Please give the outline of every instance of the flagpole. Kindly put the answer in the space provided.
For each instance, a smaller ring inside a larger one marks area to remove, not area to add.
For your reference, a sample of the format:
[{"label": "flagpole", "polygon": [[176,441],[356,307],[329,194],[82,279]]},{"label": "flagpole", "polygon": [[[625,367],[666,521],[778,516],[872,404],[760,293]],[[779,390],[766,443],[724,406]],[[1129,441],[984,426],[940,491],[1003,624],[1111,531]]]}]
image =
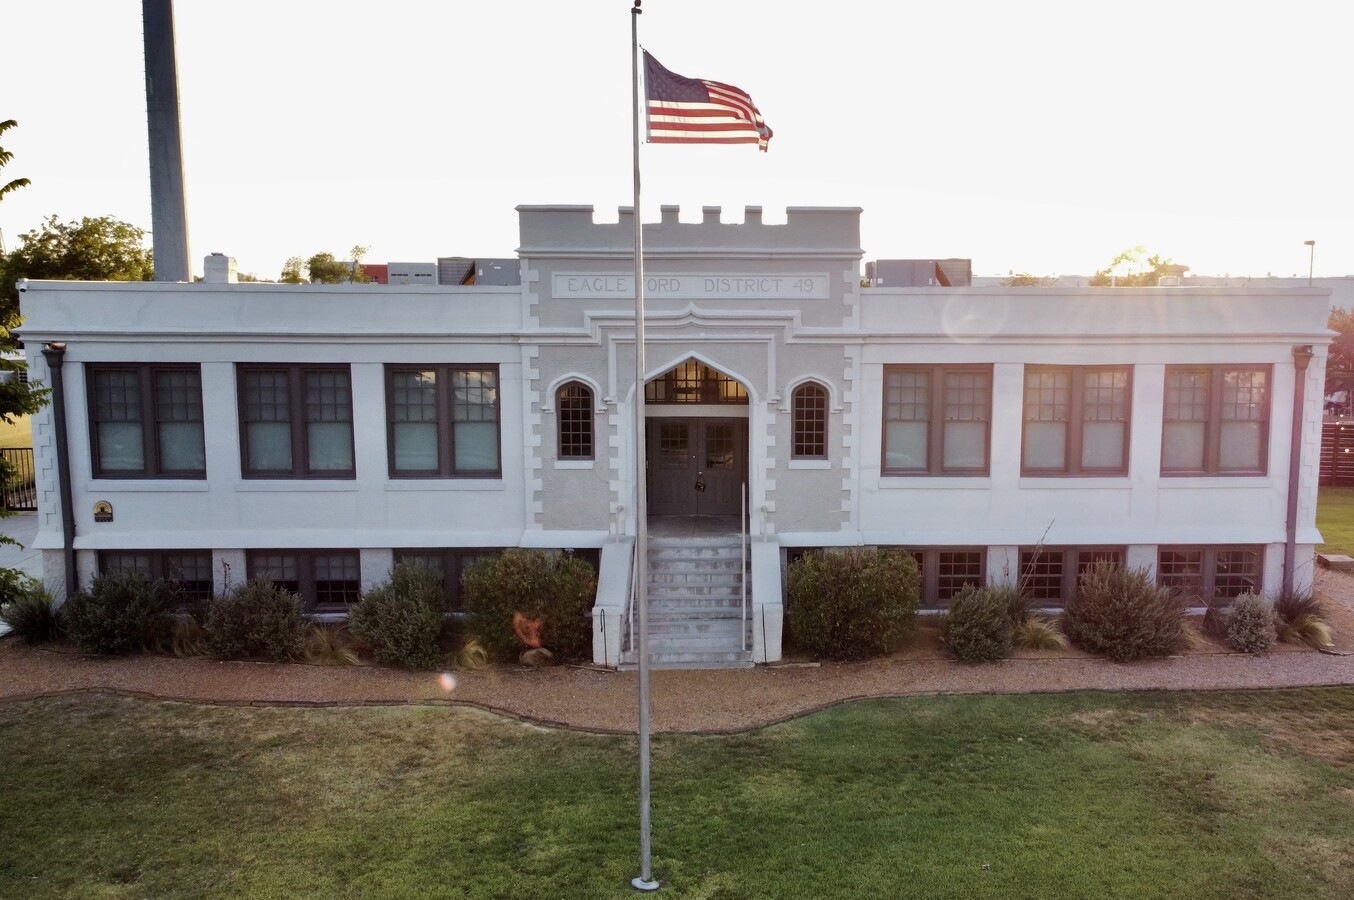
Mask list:
[{"label": "flagpole", "polygon": [[644,291],[640,164],[639,77],[639,50],[637,26],[642,0],[634,0],[632,11],[633,218],[634,233],[635,303],[635,348],[634,423],[636,549],[635,599],[638,606],[638,695],[639,717],[641,875],[631,880],[632,886],[639,891],[656,891],[660,884],[652,878],[651,859],[649,680],[650,664],[648,645],[648,538],[645,466],[645,383]]}]

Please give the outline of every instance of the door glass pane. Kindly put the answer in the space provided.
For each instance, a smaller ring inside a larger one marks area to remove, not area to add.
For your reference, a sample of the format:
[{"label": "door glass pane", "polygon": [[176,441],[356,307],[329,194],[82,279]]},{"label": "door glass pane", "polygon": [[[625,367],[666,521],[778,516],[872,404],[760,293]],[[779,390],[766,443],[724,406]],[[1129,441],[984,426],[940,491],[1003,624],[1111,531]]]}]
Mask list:
[{"label": "door glass pane", "polygon": [[1066,423],[1058,421],[1028,421],[1025,425],[1025,467],[1031,469],[1042,469],[1061,470],[1065,468]]},{"label": "door glass pane", "polygon": [[705,469],[729,470],[734,468],[735,451],[734,432],[734,426],[728,424],[706,425],[705,436]]},{"label": "door glass pane", "polygon": [[688,423],[679,421],[659,421],[659,436],[658,461],[660,467],[672,469],[685,469],[688,465],[690,453],[689,448]]}]

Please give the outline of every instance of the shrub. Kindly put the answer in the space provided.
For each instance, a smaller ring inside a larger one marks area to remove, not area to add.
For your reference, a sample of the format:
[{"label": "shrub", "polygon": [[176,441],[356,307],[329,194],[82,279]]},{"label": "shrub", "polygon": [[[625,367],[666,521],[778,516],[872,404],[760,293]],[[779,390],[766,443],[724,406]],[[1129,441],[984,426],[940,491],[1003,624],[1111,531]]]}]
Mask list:
[{"label": "shrub", "polygon": [[557,551],[510,549],[496,557],[483,559],[468,568],[463,576],[467,628],[493,660],[516,660],[520,651],[538,643],[563,659],[585,659],[591,656],[592,629],[590,612],[595,601],[596,577],[593,568],[582,559]]},{"label": "shrub", "polygon": [[350,612],[349,627],[353,634],[369,643],[378,661],[384,664],[420,669],[434,669],[442,660],[440,641],[443,623],[444,594],[441,574],[423,565],[400,563],[392,569],[389,581],[367,592]]},{"label": "shrub", "polygon": [[820,657],[845,660],[875,657],[889,652],[914,627],[920,592],[920,575],[915,561],[908,552],[893,547],[826,551],[806,554],[791,564],[787,574],[788,601],[787,624],[798,648]]},{"label": "shrub", "polygon": [[1181,646],[1185,638],[1183,614],[1185,606],[1184,598],[1174,591],[1156,586],[1144,570],[1129,569],[1115,563],[1101,560],[1097,562],[1082,575],[1077,592],[1065,605],[1062,620],[1063,629],[1070,639],[1085,650],[1120,662],[1172,654]]},{"label": "shrub", "polygon": [[54,641],[60,632],[60,615],[53,596],[38,582],[32,581],[18,589],[0,609],[0,616],[11,628],[13,632],[28,645]]},{"label": "shrub", "polygon": [[180,615],[176,620],[170,641],[169,650],[175,657],[200,657],[209,655],[209,638],[202,621],[197,615]]},{"label": "shrub", "polygon": [[1020,595],[1019,589],[1011,587],[965,585],[953,599],[942,621],[941,630],[942,639],[947,650],[963,662],[982,662],[1000,659],[1010,655],[1013,641],[1013,625],[1011,615],[1011,594]]},{"label": "shrub", "polygon": [[1264,652],[1272,646],[1276,638],[1274,609],[1267,599],[1252,593],[1244,593],[1234,599],[1226,616],[1228,645],[1235,650],[1248,653]]},{"label": "shrub", "polygon": [[109,654],[126,654],[157,646],[169,638],[174,626],[174,612],[180,601],[179,592],[165,581],[154,581],[135,573],[116,573],[96,576],[87,590],[79,591],[69,598],[61,613],[67,634],[85,652]]},{"label": "shrub", "polygon": [[[23,597],[31,586],[37,582],[20,570],[6,567],[0,567],[0,608]],[[16,542],[0,534],[0,545],[8,544],[19,546]]]},{"label": "shrub", "polygon": [[1060,650],[1068,648],[1068,641],[1056,621],[1040,616],[1028,616],[1014,628],[1013,642],[1016,647],[1038,650]]},{"label": "shrub", "polygon": [[223,659],[259,656],[280,660],[298,657],[302,653],[308,625],[302,613],[302,602],[298,596],[280,588],[267,579],[255,578],[237,586],[225,597],[214,600],[209,607],[206,626],[209,652],[214,656]]},{"label": "shrub", "polygon": [[320,624],[311,628],[305,639],[303,650],[303,658],[307,663],[326,665],[345,666],[360,665],[361,661],[349,630],[335,624]]},{"label": "shrub", "polygon": [[1274,607],[1278,640],[1288,643],[1301,643],[1316,649],[1325,649],[1333,646],[1333,632],[1326,620],[1322,605],[1312,592],[1294,592],[1282,593],[1275,599]]}]

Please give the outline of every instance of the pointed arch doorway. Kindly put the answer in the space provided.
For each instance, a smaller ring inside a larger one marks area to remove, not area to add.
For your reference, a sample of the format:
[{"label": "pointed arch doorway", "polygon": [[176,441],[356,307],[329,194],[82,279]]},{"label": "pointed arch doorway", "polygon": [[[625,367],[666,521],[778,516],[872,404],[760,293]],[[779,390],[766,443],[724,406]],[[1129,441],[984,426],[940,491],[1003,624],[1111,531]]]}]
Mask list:
[{"label": "pointed arch doorway", "polygon": [[742,508],[742,489],[748,478],[748,394],[742,383],[697,360],[687,360],[646,384],[646,465],[649,515],[655,517],[691,516],[738,517]]}]

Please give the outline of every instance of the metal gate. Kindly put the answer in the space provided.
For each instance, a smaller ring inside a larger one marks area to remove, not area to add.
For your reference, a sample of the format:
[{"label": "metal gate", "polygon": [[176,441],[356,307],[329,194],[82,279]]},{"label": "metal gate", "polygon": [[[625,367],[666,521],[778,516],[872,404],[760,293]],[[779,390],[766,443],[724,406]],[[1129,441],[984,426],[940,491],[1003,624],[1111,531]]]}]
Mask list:
[{"label": "metal gate", "polygon": [[36,511],[36,492],[33,448],[6,448],[0,450],[0,457],[7,463],[9,470],[9,477],[3,488],[3,503],[5,508],[11,511]]}]

